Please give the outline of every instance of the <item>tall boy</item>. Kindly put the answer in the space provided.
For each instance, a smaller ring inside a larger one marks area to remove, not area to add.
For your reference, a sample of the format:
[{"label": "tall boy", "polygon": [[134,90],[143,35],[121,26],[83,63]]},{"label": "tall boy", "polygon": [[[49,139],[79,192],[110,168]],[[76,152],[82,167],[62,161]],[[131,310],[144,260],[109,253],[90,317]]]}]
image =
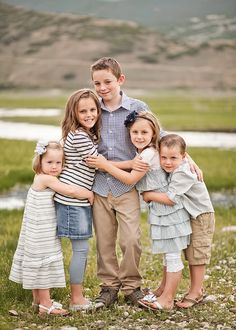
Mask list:
[{"label": "tall boy", "polygon": [[[125,296],[125,300],[129,303],[136,304],[138,300],[142,298],[143,294],[140,288],[142,279],[139,270],[139,265],[141,253],[140,234],[140,206],[138,193],[134,187],[120,182],[109,174],[101,171],[97,171],[93,188],[95,194],[95,198],[93,206],[93,215],[97,246],[97,274],[102,283],[101,286],[101,292],[95,301],[97,307],[107,307],[117,301],[119,289]],[[148,106],[144,102],[128,97],[121,91],[121,87],[125,80],[125,77],[118,62],[114,59],[105,57],[100,59],[91,66],[91,72],[92,78],[96,92],[101,97],[102,117],[101,139],[97,151],[111,161],[122,162],[122,168],[130,168],[130,163],[128,160],[135,158],[135,149],[129,137],[128,131],[124,125],[124,121],[129,113],[134,110],[139,111],[148,110]],[[116,252],[116,242],[118,239],[122,254],[122,259],[119,264]]]}]

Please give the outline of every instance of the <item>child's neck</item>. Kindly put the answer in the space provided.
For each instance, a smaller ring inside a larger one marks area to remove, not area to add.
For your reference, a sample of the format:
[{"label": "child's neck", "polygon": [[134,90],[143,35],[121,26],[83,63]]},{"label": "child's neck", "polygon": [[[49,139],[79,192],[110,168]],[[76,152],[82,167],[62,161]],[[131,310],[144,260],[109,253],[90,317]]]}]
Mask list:
[{"label": "child's neck", "polygon": [[115,111],[116,110],[120,107],[122,98],[122,95],[120,95],[120,92],[116,97],[112,99],[105,102],[104,103],[107,108],[111,111]]}]

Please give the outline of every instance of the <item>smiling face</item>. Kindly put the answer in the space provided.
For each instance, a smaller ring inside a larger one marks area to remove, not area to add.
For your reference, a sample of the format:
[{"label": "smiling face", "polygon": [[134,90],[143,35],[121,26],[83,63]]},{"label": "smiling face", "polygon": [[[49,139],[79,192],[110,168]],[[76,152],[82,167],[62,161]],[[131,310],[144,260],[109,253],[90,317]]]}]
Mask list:
[{"label": "smiling face", "polygon": [[160,145],[160,164],[162,168],[163,169],[168,173],[172,173],[175,169],[179,167],[179,166],[182,162],[183,158],[185,157],[185,153],[182,153],[180,148],[178,145],[170,147]]},{"label": "smiling face", "polygon": [[41,173],[54,176],[58,176],[61,173],[63,164],[63,150],[55,149],[48,148],[47,152],[46,153],[42,155],[41,164]]},{"label": "smiling face", "polygon": [[130,128],[130,134],[131,140],[135,147],[137,148],[138,152],[140,152],[147,146],[152,142],[152,140],[154,133],[150,123],[148,120],[140,118],[139,120],[138,118]]},{"label": "smiling face", "polygon": [[79,123],[85,130],[89,130],[96,124],[98,117],[98,111],[97,106],[93,98],[90,97],[86,98],[81,98],[78,103],[76,115]]},{"label": "smiling face", "polygon": [[105,69],[103,70],[98,70],[94,71],[92,75],[94,87],[98,95],[103,99],[104,103],[108,103],[112,101],[116,100],[120,98],[120,87],[123,83],[125,79],[124,75],[122,73],[118,79],[115,75],[114,75],[110,69]]}]

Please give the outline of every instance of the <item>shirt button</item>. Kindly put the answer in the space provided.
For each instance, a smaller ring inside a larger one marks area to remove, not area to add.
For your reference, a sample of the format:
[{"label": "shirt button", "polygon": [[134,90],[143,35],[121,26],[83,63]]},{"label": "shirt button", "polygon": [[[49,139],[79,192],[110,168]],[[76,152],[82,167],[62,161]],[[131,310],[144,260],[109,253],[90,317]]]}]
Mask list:
[{"label": "shirt button", "polygon": [[109,132],[111,135],[112,131],[112,130],[110,130]]},{"label": "shirt button", "polygon": [[109,150],[112,150],[112,147],[109,147]]}]

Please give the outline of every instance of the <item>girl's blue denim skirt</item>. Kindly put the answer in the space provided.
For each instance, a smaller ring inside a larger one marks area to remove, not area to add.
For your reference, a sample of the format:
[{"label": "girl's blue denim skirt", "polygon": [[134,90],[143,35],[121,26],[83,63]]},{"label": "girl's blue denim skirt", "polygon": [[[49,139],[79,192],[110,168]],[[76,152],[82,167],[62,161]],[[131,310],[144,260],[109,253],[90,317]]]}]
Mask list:
[{"label": "girl's blue denim skirt", "polygon": [[92,211],[91,206],[78,206],[66,205],[56,202],[55,203],[57,218],[57,237],[66,237],[72,239],[87,239],[92,237]]}]

